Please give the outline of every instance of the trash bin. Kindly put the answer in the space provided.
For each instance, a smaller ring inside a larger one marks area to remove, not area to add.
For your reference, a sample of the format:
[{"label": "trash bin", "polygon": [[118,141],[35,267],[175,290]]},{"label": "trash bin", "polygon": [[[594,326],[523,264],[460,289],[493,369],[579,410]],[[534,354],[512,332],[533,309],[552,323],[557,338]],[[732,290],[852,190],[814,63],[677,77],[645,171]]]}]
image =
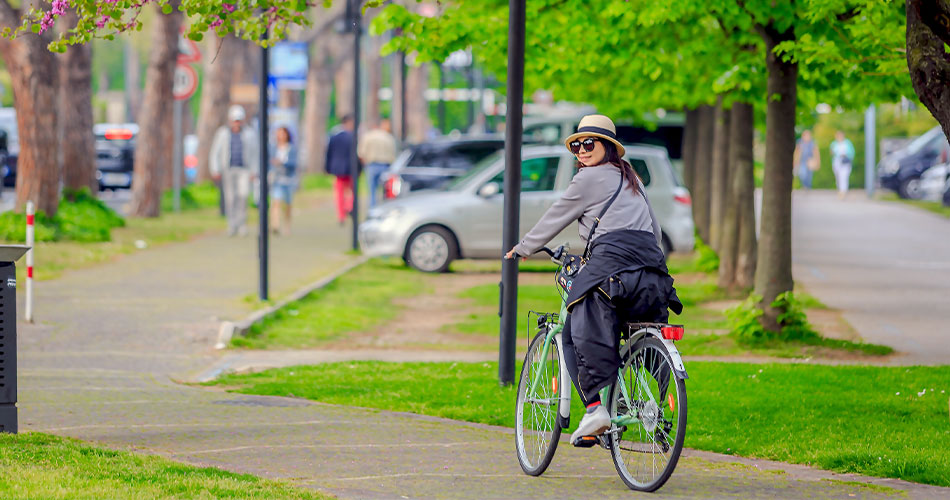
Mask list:
[{"label": "trash bin", "polygon": [[16,327],[16,274],[15,261],[24,255],[30,247],[17,245],[0,245],[0,432],[16,433],[18,429],[16,404],[17,400]]}]

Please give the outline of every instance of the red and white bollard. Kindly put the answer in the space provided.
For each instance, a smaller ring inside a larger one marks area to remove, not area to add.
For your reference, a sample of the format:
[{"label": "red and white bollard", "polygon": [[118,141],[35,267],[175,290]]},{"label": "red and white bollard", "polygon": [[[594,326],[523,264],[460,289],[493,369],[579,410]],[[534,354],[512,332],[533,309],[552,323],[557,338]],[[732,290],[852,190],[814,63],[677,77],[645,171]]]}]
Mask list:
[{"label": "red and white bollard", "polygon": [[34,235],[34,206],[32,201],[26,202],[26,239],[25,243],[29,248],[26,254],[26,263],[27,267],[26,274],[26,291],[25,314],[25,320],[30,323],[33,323],[33,257]]}]

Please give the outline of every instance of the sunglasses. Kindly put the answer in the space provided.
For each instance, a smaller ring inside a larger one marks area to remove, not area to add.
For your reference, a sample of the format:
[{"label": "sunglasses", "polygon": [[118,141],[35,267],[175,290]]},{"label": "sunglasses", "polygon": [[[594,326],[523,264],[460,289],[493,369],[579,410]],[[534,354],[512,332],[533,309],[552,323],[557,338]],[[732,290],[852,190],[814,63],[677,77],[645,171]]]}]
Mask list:
[{"label": "sunglasses", "polygon": [[576,140],[569,143],[569,147],[571,152],[576,155],[581,151],[582,145],[585,152],[589,152],[593,151],[595,143],[598,139],[591,138],[587,138],[582,141]]}]

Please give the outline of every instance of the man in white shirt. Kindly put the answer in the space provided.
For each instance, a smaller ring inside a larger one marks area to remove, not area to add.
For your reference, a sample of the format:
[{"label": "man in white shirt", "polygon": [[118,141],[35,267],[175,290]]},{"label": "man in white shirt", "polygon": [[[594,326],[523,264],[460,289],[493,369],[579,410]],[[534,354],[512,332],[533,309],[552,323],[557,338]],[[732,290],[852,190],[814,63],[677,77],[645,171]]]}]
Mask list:
[{"label": "man in white shirt", "polygon": [[395,140],[391,133],[391,122],[387,119],[382,119],[377,128],[368,132],[358,143],[358,155],[362,163],[367,166],[368,183],[370,196],[369,203],[371,208],[377,204],[377,193],[382,176],[388,171],[396,155],[396,145]]}]

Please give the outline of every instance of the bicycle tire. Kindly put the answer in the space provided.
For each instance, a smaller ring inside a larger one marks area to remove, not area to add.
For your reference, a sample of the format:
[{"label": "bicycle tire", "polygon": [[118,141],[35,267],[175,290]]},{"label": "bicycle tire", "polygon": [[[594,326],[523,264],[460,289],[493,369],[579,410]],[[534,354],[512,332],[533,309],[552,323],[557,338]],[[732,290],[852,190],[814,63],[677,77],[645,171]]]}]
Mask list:
[{"label": "bicycle tire", "polygon": [[[638,420],[628,426],[619,427],[622,431],[608,433],[611,455],[616,469],[622,480],[630,489],[647,492],[655,491],[664,485],[673,473],[681,453],[685,437],[687,417],[687,402],[685,382],[674,374],[669,354],[661,341],[654,337],[640,338],[621,366],[620,376],[611,385],[609,392],[609,414],[614,418],[620,411],[629,414],[631,409],[636,408]],[[635,457],[642,457],[635,470],[631,471]],[[641,471],[642,462],[651,462],[649,469]],[[663,461],[661,468],[657,468],[657,456]],[[675,387],[675,398],[669,390],[670,386]],[[670,433],[675,432],[671,444]],[[653,397],[645,397],[648,391]],[[637,380],[637,373],[641,373],[641,377]],[[625,457],[624,451],[631,452]],[[668,407],[671,414],[665,413]]]},{"label": "bicycle tire", "polygon": [[[519,381],[516,403],[516,449],[520,466],[527,475],[540,476],[551,463],[561,435],[558,417],[561,402],[559,388],[561,377],[560,355],[557,344],[552,338],[547,355],[542,361],[540,357],[546,334],[543,330],[534,337],[525,356]],[[531,368],[545,369],[535,394],[528,394],[533,374],[537,372]],[[548,405],[535,403],[534,401],[548,402]]]}]

